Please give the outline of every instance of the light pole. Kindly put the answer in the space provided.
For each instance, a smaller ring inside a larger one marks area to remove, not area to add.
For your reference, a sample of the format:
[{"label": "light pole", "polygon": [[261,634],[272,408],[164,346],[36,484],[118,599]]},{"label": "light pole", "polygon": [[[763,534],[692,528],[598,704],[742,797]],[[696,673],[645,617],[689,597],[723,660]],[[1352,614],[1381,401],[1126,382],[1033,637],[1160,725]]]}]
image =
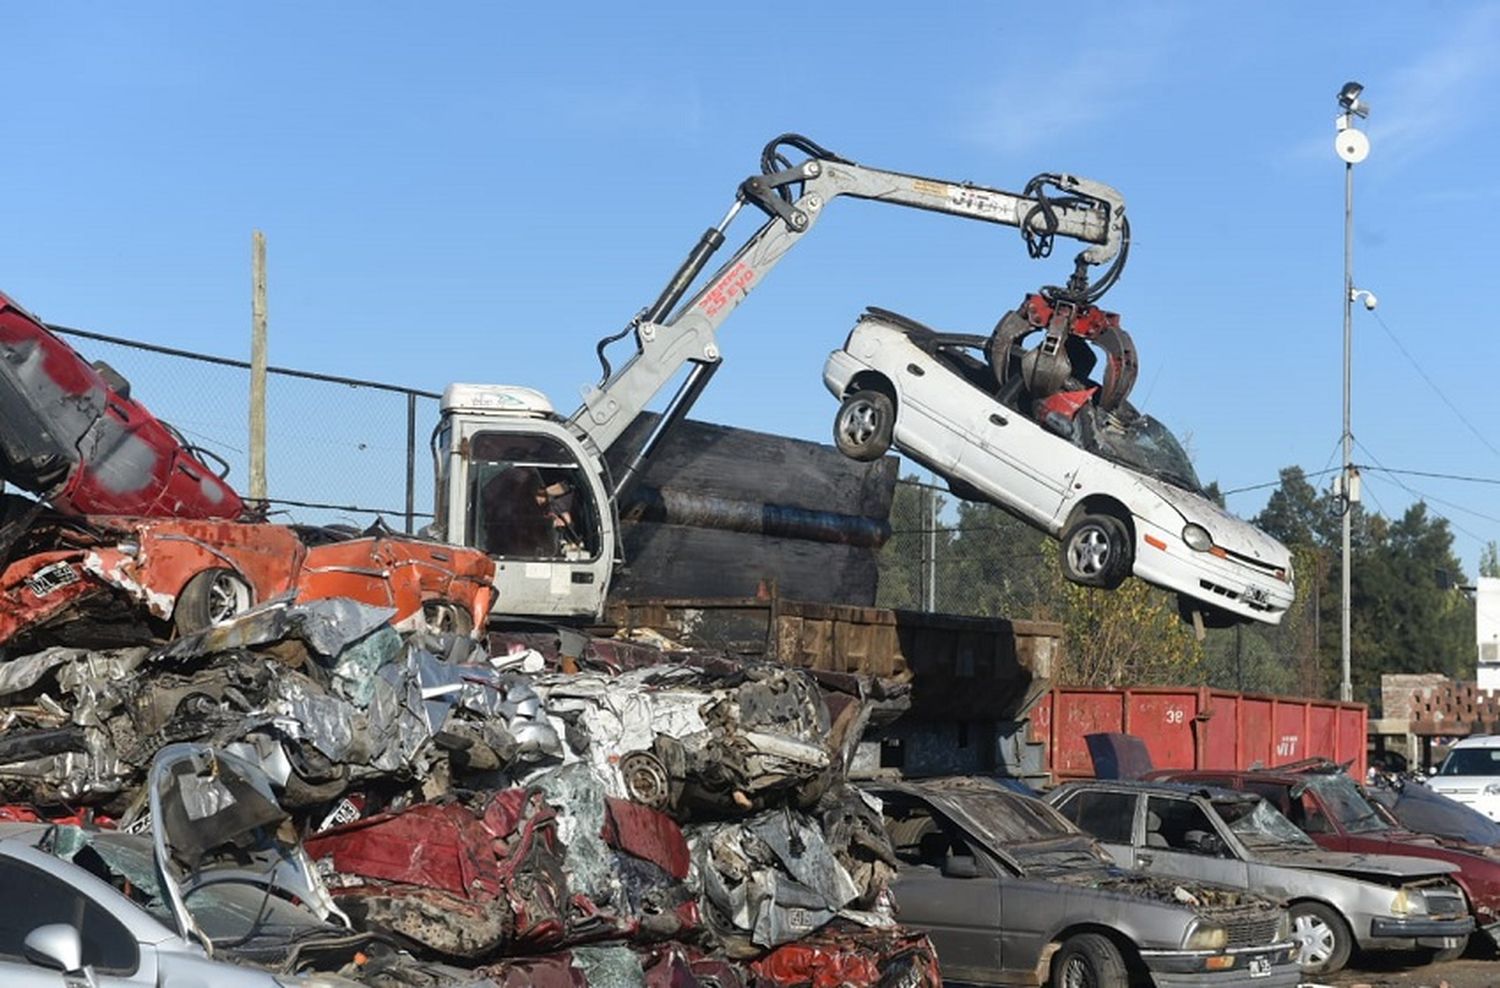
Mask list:
[{"label": "light pole", "polygon": [[1341,701],[1352,701],[1351,658],[1351,531],[1353,507],[1358,501],[1358,478],[1352,460],[1351,402],[1352,340],[1352,306],[1357,297],[1363,294],[1366,308],[1374,309],[1375,297],[1354,287],[1352,263],[1353,241],[1353,166],[1366,158],[1370,144],[1364,134],[1353,127],[1353,117],[1366,118],[1370,107],[1359,98],[1364,88],[1353,80],[1343,86],[1337,97],[1341,112],[1336,121],[1336,152],[1345,163],[1344,272],[1342,452],[1343,464],[1339,487],[1342,518],[1341,613]]}]

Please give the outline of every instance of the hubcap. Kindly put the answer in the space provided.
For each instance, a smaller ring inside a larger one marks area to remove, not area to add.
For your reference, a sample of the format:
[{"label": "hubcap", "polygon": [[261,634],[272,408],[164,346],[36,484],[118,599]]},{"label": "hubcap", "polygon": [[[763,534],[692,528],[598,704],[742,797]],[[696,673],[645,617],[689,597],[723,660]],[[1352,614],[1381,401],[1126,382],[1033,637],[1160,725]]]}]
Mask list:
[{"label": "hubcap", "polygon": [[1109,537],[1101,528],[1089,527],[1077,533],[1069,543],[1068,554],[1070,564],[1075,572],[1088,576],[1096,576],[1103,572],[1110,559],[1111,549]]},{"label": "hubcap", "polygon": [[1068,958],[1062,973],[1062,988],[1095,988],[1095,982],[1088,964],[1082,958],[1076,956]]},{"label": "hubcap", "polygon": [[249,589],[237,575],[227,572],[221,572],[214,577],[209,589],[208,613],[211,623],[218,624],[228,621],[249,607]]},{"label": "hubcap", "polygon": [[1329,926],[1315,915],[1305,914],[1294,917],[1293,938],[1298,943],[1297,958],[1299,966],[1306,968],[1323,964],[1333,955],[1335,944],[1334,932]]},{"label": "hubcap", "polygon": [[879,423],[879,416],[876,409],[868,402],[860,401],[847,406],[841,416],[841,433],[848,442],[856,446],[864,446],[875,436]]}]

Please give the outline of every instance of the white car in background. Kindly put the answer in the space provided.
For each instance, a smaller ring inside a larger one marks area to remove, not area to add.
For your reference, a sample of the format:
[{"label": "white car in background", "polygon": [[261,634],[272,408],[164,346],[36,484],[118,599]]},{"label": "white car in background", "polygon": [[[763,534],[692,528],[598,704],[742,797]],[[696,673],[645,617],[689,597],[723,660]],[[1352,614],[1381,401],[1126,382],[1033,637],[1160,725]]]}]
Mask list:
[{"label": "white car in background", "polygon": [[1426,781],[1429,788],[1458,802],[1468,805],[1493,820],[1500,820],[1500,736],[1487,735],[1464,738],[1456,742],[1435,774]]},{"label": "white car in background", "polygon": [[1113,589],[1130,575],[1177,593],[1185,620],[1197,614],[1207,626],[1226,626],[1245,619],[1276,625],[1294,599],[1292,559],[1286,546],[1207,499],[1186,455],[1165,426],[1125,404],[1109,413],[1086,401],[1074,416],[1042,415],[1047,424],[1037,421],[1015,375],[1003,390],[986,356],[989,337],[940,333],[894,313],[874,308],[863,314],[842,349],[832,352],[824,368],[824,383],[841,404],[834,423],[835,445],[854,459],[871,460],[894,448],[943,477],[958,497],[992,502],[1061,541],[1060,561],[1064,575],[1075,583]]}]

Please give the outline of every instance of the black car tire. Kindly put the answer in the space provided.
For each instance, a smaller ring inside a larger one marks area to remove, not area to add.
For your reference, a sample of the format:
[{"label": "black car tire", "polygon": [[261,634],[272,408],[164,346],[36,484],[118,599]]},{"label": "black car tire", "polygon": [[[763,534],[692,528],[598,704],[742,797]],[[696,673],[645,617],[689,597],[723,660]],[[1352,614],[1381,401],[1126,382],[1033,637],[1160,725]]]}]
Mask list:
[{"label": "black car tire", "polygon": [[253,606],[255,592],[239,573],[227,568],[212,568],[201,572],[192,577],[178,595],[172,616],[173,624],[179,636],[185,636],[229,620]]},{"label": "black car tire", "polygon": [[[1297,942],[1295,956],[1304,975],[1324,975],[1339,971],[1348,963],[1352,949],[1352,937],[1348,926],[1339,914],[1330,907],[1318,902],[1299,902],[1292,905],[1289,911],[1293,929],[1293,940]],[[1317,944],[1303,942],[1309,935],[1318,937],[1321,942]]]},{"label": "black car tire", "polygon": [[1052,960],[1050,984],[1054,988],[1129,988],[1129,974],[1119,950],[1108,938],[1101,934],[1088,933],[1076,935],[1065,941]]},{"label": "black car tire", "polygon": [[1111,589],[1117,588],[1132,571],[1133,549],[1126,525],[1112,515],[1084,513],[1078,516],[1062,535],[1059,558],[1064,578],[1081,585]]},{"label": "black car tire", "polygon": [[874,461],[885,455],[891,446],[895,414],[894,402],[884,392],[866,389],[855,392],[844,399],[836,415],[833,429],[835,446],[845,455],[858,461]]}]

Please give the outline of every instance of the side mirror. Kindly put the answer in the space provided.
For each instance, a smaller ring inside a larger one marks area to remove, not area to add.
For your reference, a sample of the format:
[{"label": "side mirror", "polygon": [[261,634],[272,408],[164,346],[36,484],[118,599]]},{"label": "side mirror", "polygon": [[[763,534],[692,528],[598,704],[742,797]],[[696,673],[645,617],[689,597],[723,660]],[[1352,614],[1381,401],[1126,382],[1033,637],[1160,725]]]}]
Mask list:
[{"label": "side mirror", "polygon": [[34,929],[24,938],[23,947],[27,959],[35,964],[60,970],[65,973],[75,973],[82,969],[82,946],[80,932],[71,925],[61,923],[45,925]]},{"label": "side mirror", "polygon": [[979,873],[975,858],[971,855],[951,855],[945,858],[942,873],[947,877],[969,879],[978,877]]}]

